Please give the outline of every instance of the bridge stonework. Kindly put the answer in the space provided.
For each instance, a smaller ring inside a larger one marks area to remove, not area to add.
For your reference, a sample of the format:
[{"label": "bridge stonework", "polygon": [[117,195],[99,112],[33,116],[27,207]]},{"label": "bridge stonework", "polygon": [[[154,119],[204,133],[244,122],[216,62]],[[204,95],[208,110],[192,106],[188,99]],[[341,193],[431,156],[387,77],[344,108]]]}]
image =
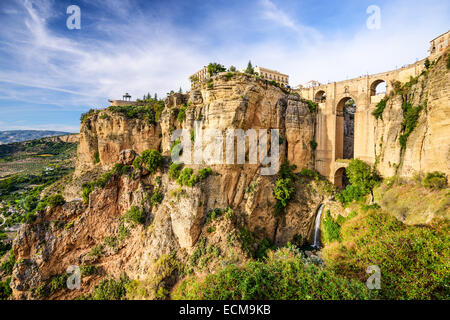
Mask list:
[{"label": "bridge stonework", "polygon": [[[342,176],[342,170],[346,165],[343,159],[343,129],[344,125],[343,108],[345,101],[351,98],[356,102],[356,112],[354,116],[354,153],[353,158],[358,158],[373,165],[375,161],[375,144],[374,129],[376,120],[372,113],[378,103],[392,88],[392,82],[399,81],[403,83],[409,81],[411,77],[417,77],[424,69],[424,59],[412,64],[398,69],[338,82],[331,83],[309,88],[304,88],[297,90],[301,97],[318,103],[318,109],[316,125],[316,140],[317,144],[315,160],[315,169],[320,173],[338,186],[342,183],[338,181]],[[375,93],[375,87],[383,81],[386,85],[386,93],[380,94]],[[322,93],[326,95],[326,100],[321,102]]]}]

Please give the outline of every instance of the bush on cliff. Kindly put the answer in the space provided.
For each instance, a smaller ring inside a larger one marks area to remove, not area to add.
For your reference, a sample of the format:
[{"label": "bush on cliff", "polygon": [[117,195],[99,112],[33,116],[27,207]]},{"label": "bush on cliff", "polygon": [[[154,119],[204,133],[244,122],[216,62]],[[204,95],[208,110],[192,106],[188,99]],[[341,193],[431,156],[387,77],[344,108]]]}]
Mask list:
[{"label": "bush on cliff", "polygon": [[422,106],[413,107],[410,103],[404,102],[402,105],[403,112],[403,116],[402,127],[403,133],[399,137],[399,141],[402,149],[405,149],[406,147],[407,140],[409,136],[413,131],[417,125],[418,120],[420,115],[420,113],[423,108]]},{"label": "bush on cliff", "polygon": [[160,102],[156,102],[149,105],[137,106],[111,106],[108,108],[111,112],[120,114],[130,119],[142,119],[146,120],[150,123],[155,123],[157,119],[156,114],[161,112],[161,107]]},{"label": "bush on cliff", "polygon": [[145,167],[150,173],[151,174],[155,173],[158,168],[162,167],[163,161],[163,157],[159,151],[155,150],[145,150],[138,157],[137,156],[133,162],[133,166],[138,169],[139,169],[144,165]]},{"label": "bush on cliff", "polygon": [[369,277],[365,270],[371,265],[379,265],[381,272],[381,284],[380,297],[384,299],[447,299],[450,295],[448,263],[450,256],[448,248],[449,234],[449,225],[448,220],[433,221],[430,225],[410,226],[404,224],[378,207],[373,206],[360,211],[357,216],[344,222],[340,232],[341,242],[335,242],[328,245],[323,249],[326,265],[339,275],[364,281]]},{"label": "bush on cliff", "polygon": [[176,180],[179,176],[181,171],[182,165],[183,164],[175,163],[175,162],[171,164],[169,168],[169,178],[173,180]]},{"label": "bush on cliff", "polygon": [[181,172],[177,180],[177,183],[182,186],[185,185],[191,187],[193,187],[198,181],[198,177],[194,172],[192,168],[184,168]]},{"label": "bush on cliff", "polygon": [[384,97],[383,99],[378,102],[375,108],[375,110],[373,110],[372,115],[374,115],[376,119],[382,119],[382,115],[387,104],[388,97]]},{"label": "bush on cliff", "polygon": [[57,206],[62,205],[66,202],[64,198],[61,194],[55,194],[51,196],[47,199],[47,205],[51,207],[49,208],[53,208],[52,209],[56,207]]},{"label": "bush on cliff", "polygon": [[428,173],[424,179],[422,181],[422,186],[433,189],[441,189],[446,188],[448,184],[446,175],[442,172],[434,171],[435,172]]},{"label": "bush on cliff", "polygon": [[125,214],[124,217],[126,221],[131,222],[135,224],[144,224],[146,219],[146,215],[143,209],[141,209],[136,206],[132,206]]},{"label": "bush on cliff", "polygon": [[279,171],[279,176],[275,184],[275,187],[273,191],[276,200],[275,209],[275,215],[281,215],[283,212],[285,207],[287,207],[289,201],[292,197],[295,192],[295,183],[296,177],[293,172],[296,168],[296,165],[290,165],[288,161],[282,164],[282,165]]},{"label": "bush on cliff", "polygon": [[231,265],[215,273],[202,278],[193,276],[182,281],[173,291],[172,298],[176,299],[235,300],[245,299],[250,300],[291,300],[304,299],[311,300],[316,299],[320,300],[329,299],[367,299],[376,297],[376,293],[367,289],[364,283],[338,276],[334,272],[312,264],[307,264],[299,254],[286,247],[275,252],[269,251],[266,261],[251,261],[239,267]]},{"label": "bush on cliff", "polygon": [[346,169],[346,173],[349,179],[350,185],[347,186],[345,190],[336,195],[336,200],[337,200],[344,204],[348,204],[354,200],[361,200],[363,196],[367,195],[368,193],[372,193],[373,189],[381,180],[378,174],[366,163],[361,160],[357,159],[352,159]]}]

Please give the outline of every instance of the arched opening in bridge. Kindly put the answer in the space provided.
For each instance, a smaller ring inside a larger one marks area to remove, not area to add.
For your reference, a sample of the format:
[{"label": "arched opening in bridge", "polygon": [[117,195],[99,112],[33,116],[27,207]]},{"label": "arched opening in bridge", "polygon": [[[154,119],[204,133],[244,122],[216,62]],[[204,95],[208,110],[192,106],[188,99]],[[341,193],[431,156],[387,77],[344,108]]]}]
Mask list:
[{"label": "arched opening in bridge", "polygon": [[349,97],[345,97],[340,100],[336,108],[336,116],[335,155],[335,159],[352,159],[354,156],[354,122],[355,118],[356,106],[355,101]]},{"label": "arched opening in bridge", "polygon": [[346,169],[342,167],[337,170],[334,176],[334,182],[335,186],[339,189],[343,189],[349,184],[349,180],[346,174]]},{"label": "arched opening in bridge", "polygon": [[315,95],[315,102],[317,103],[321,103],[326,101],[326,95],[325,91],[322,90],[318,91]]},{"label": "arched opening in bridge", "polygon": [[385,81],[380,79],[373,82],[370,87],[370,95],[373,96],[377,95],[386,94],[386,83]]}]

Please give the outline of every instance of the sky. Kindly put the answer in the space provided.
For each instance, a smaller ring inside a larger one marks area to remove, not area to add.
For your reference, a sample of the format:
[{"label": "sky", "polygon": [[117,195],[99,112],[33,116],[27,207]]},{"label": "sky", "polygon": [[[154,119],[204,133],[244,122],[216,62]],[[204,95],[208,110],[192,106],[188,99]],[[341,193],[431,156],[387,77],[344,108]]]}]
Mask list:
[{"label": "sky", "polygon": [[[120,99],[126,91],[135,99],[148,93],[162,97],[172,90],[190,90],[189,76],[210,62],[217,62],[227,66],[246,67],[249,60],[255,65],[277,70],[290,76],[290,86],[295,86],[314,79],[324,83],[348,79],[366,74],[388,71],[426,57],[430,39],[449,30],[450,2],[445,0],[414,1],[392,0],[388,1],[250,0],[154,1],[147,0],[0,0],[0,130],[29,129],[56,130],[79,132],[80,114],[90,109],[108,107],[108,99]],[[80,8],[80,29],[69,29],[66,22],[71,16],[66,9],[73,4]],[[379,8],[378,28],[373,28],[373,11],[367,9],[373,5]]]}]

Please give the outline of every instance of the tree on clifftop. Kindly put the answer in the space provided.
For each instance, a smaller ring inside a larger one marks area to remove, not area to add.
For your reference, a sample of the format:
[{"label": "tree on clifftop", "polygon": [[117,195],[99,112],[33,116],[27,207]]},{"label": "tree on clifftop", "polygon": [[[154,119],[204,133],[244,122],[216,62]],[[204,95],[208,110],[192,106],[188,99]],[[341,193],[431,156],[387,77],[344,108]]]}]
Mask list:
[{"label": "tree on clifftop", "polygon": [[254,69],[250,60],[249,60],[247,68],[245,72],[250,74],[254,74]]},{"label": "tree on clifftop", "polygon": [[208,66],[208,73],[211,77],[212,76],[221,72],[227,71],[226,70],[226,69],[223,65],[216,63],[210,63]]}]

